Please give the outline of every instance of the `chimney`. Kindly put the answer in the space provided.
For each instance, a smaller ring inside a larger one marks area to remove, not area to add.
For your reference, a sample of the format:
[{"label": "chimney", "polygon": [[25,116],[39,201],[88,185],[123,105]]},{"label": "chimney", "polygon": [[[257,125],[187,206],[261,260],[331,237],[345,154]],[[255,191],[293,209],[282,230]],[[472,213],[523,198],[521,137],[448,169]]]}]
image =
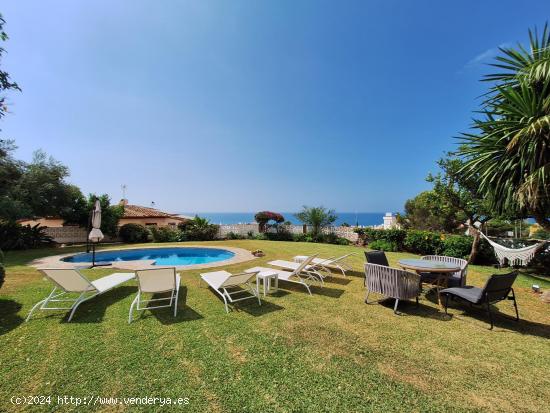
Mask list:
[{"label": "chimney", "polygon": [[128,200],[126,199],[121,199],[119,203],[119,205],[124,206],[128,205]]}]

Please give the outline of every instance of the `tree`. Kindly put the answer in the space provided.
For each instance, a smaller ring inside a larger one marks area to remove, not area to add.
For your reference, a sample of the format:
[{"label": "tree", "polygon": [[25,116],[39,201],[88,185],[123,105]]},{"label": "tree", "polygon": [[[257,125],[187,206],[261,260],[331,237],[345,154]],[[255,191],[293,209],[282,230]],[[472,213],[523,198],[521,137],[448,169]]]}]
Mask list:
[{"label": "tree", "polygon": [[460,172],[468,179],[476,179],[480,193],[484,194],[494,210],[500,214],[532,216],[545,229],[550,231],[550,33],[546,24],[541,35],[536,31],[529,30],[530,43],[528,50],[521,45],[516,48],[500,48],[501,54],[491,66],[498,68],[498,72],[485,76],[484,80],[493,83],[486,95],[481,110],[481,117],[474,120],[473,133],[464,133],[461,138],[462,142],[459,151],[466,163]]},{"label": "tree", "polygon": [[313,235],[318,235],[323,227],[329,226],[336,221],[337,217],[334,210],[329,210],[322,206],[317,207],[313,207],[303,206],[303,210],[294,216],[303,223],[311,226]]},{"label": "tree", "polygon": [[[12,199],[8,196],[8,191],[12,186],[20,177],[22,168],[20,163],[12,158],[11,153],[16,148],[12,140],[0,139],[0,221],[8,219],[13,220],[18,213],[25,210],[25,206],[19,202]],[[8,73],[0,69],[0,121],[8,111],[6,93],[10,91],[22,91],[16,82],[12,82]],[[4,42],[8,40],[8,36],[4,30],[5,21],[0,13],[0,41]],[[5,52],[4,48],[0,46],[0,63]]]},{"label": "tree", "polygon": [[422,192],[415,197],[406,201],[404,208],[404,215],[398,215],[398,223],[404,228],[410,228],[422,230],[453,232],[459,224],[458,213],[456,209],[452,208],[441,199],[440,195],[433,190]]},{"label": "tree", "polygon": [[259,232],[263,232],[267,229],[267,225],[269,221],[273,221],[277,224],[283,223],[285,220],[284,216],[278,213],[269,211],[261,211],[255,214],[255,220],[259,225]]},{"label": "tree", "polygon": [[[12,82],[8,73],[0,69],[0,121],[8,111],[6,100],[7,100],[6,92],[13,91],[22,91],[16,82]],[[2,14],[0,14],[0,41],[4,42],[8,40],[8,36],[4,29],[5,21],[3,18]],[[2,57],[5,52],[4,48],[0,46],[0,63],[2,58]],[[0,143],[2,142],[0,139]]]},{"label": "tree", "polygon": [[469,258],[469,262],[474,262],[477,255],[480,236],[476,224],[481,225],[491,219],[493,214],[490,204],[479,190],[477,175],[465,175],[460,173],[464,166],[464,161],[452,153],[448,153],[446,157],[440,159],[437,163],[441,171],[435,175],[429,175],[427,181],[433,183],[433,191],[441,203],[454,212],[459,223],[465,224],[468,228],[470,234],[474,236],[471,252]]},{"label": "tree", "polygon": [[24,171],[24,163],[13,158],[12,153],[16,147],[12,141],[6,140],[0,140],[0,221],[14,221],[23,214],[31,214],[30,209],[20,201],[12,198],[13,189],[21,177]]},{"label": "tree", "polygon": [[64,209],[64,214],[60,216],[64,218],[66,223],[79,225],[82,227],[87,228],[89,224],[90,214],[95,204],[96,199],[100,201],[101,211],[101,230],[105,235],[116,236],[118,231],[118,224],[120,219],[124,213],[124,205],[111,205],[109,196],[105,194],[100,195],[90,194],[86,200],[77,187],[71,186],[74,191],[74,198],[72,198],[72,209],[68,207]]},{"label": "tree", "polygon": [[11,192],[11,198],[20,202],[25,205],[31,212],[33,216],[44,217],[61,215],[63,210],[71,207],[75,193],[75,187],[67,183],[65,180],[69,175],[68,168],[51,157],[49,157],[42,151],[36,151],[31,163],[24,165],[23,172],[14,186]]}]

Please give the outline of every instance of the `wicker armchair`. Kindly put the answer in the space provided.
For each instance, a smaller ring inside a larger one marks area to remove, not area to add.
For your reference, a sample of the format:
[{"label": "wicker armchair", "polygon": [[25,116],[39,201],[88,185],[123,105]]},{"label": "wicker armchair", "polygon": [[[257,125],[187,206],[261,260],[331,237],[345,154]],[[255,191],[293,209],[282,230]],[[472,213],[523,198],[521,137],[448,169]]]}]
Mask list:
[{"label": "wicker armchair", "polygon": [[[458,258],[446,256],[428,255],[421,258],[427,260],[449,263],[459,266],[462,269],[459,271],[451,274],[448,278],[448,287],[462,287],[466,285],[467,270],[468,264],[466,260]],[[426,273],[426,279],[424,275],[425,274],[421,274],[421,282],[429,282],[430,275]]]},{"label": "wicker armchair", "polygon": [[394,311],[397,315],[397,307],[400,299],[410,299],[415,298],[418,305],[418,296],[420,292],[420,276],[414,273],[390,267],[374,264],[365,263],[365,272],[367,292],[365,302],[370,305],[368,298],[371,291],[395,299]]}]

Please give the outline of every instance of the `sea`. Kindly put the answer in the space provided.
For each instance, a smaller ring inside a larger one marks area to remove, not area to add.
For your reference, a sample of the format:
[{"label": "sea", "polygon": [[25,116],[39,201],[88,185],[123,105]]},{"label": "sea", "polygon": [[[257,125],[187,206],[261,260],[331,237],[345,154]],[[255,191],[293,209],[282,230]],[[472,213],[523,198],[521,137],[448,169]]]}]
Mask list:
[{"label": "sea", "polygon": [[[229,224],[254,223],[254,212],[182,212],[181,215],[189,216],[193,216],[197,215],[201,217],[206,218],[212,223],[217,224]],[[346,223],[352,226],[364,226],[381,225],[383,222],[383,217],[386,213],[380,212],[336,212],[337,218],[334,225],[338,226]],[[302,224],[295,216],[294,212],[282,212],[284,219],[294,224]]]}]

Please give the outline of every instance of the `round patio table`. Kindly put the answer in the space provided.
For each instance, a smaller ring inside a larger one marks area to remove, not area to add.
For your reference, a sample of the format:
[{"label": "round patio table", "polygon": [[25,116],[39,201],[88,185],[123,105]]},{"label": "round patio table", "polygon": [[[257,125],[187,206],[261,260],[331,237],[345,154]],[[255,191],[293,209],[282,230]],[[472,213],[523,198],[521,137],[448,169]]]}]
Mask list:
[{"label": "round patio table", "polygon": [[451,274],[460,271],[460,267],[454,264],[443,262],[430,260],[416,259],[403,259],[399,260],[399,264],[403,269],[410,270],[420,273],[433,273],[436,277],[436,287],[439,305],[442,306],[440,290],[447,286],[448,278]]}]

